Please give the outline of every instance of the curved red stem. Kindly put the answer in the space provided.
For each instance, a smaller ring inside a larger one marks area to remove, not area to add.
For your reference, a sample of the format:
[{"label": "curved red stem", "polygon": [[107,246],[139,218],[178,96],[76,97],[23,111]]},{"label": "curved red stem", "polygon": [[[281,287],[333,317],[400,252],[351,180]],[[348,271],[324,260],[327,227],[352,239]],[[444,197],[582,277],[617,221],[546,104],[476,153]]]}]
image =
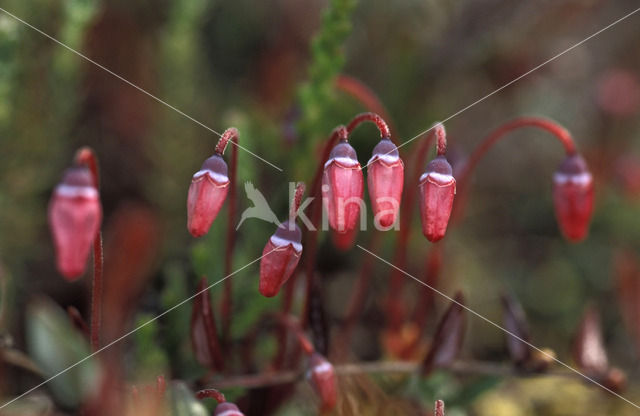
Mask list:
[{"label": "curved red stem", "polygon": [[393,125],[392,120],[384,105],[373,90],[356,78],[343,74],[339,74],[336,78],[335,83],[335,87],[349,95],[361,103],[369,112],[380,114],[384,120],[387,120],[391,132],[395,132],[397,135],[397,130]]},{"label": "curved red stem", "polygon": [[207,398],[211,398],[215,400],[219,403],[223,403],[227,401],[223,393],[215,389],[204,389],[199,391],[195,393],[195,395],[197,399],[201,400]]},{"label": "curved red stem", "polygon": [[528,127],[535,127],[549,132],[561,142],[567,155],[574,155],[577,151],[572,137],[570,133],[556,122],[549,119],[538,117],[520,117],[506,123],[489,133],[475,149],[470,156],[464,169],[457,181],[458,190],[458,194],[454,218],[459,219],[467,198],[466,193],[471,175],[481,159],[494,144],[511,132],[518,129]]},{"label": "curved red stem", "polygon": [[[93,276],[92,287],[91,310],[90,342],[93,351],[98,351],[100,344],[100,331],[102,319],[103,266],[104,263],[103,254],[102,234],[100,230],[93,243]],[[91,173],[94,186],[99,190],[100,179],[97,158],[94,151],[88,147],[83,147],[77,151],[74,159],[76,164],[86,165],[89,169]]]},{"label": "curved red stem", "polygon": [[387,124],[382,117],[377,114],[370,112],[367,112],[356,115],[350,122],[346,128],[349,135],[355,130],[355,128],[364,122],[368,121],[374,123],[377,127],[380,132],[382,138],[387,138],[391,139],[391,135],[390,130]]}]

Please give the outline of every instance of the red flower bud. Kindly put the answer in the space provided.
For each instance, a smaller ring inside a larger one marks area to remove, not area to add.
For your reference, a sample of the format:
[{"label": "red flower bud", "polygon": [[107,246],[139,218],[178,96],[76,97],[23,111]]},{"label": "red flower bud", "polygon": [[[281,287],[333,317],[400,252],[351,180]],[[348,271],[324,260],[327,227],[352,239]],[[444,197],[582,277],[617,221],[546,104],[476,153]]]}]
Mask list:
[{"label": "red flower bud", "polygon": [[329,159],[325,164],[322,182],[322,190],[323,202],[328,213],[330,227],[341,234],[356,228],[360,213],[360,206],[363,194],[363,173],[354,150],[345,139],[332,148]]},{"label": "red flower bud", "polygon": [[560,165],[553,177],[553,197],[556,216],[563,235],[569,240],[575,242],[581,241],[586,237],[593,210],[594,191],[593,186],[593,179],[583,158],[576,154],[567,157]]},{"label": "red flower bud", "polygon": [[65,173],[63,179],[54,191],[49,206],[49,222],[56,250],[58,271],[68,280],[72,281],[76,279],[84,272],[88,255],[92,244],[98,233],[102,217],[102,211],[98,191],[93,182],[92,175],[89,169],[83,166],[69,168]]},{"label": "red flower bud", "polygon": [[397,148],[389,138],[385,137],[374,148],[372,157],[368,163],[368,188],[375,220],[375,224],[385,228],[390,227],[394,224],[397,218],[401,200],[404,180],[404,165],[399,156]]},{"label": "red flower bud", "polygon": [[307,375],[311,385],[321,399],[321,406],[324,411],[329,411],[335,407],[337,400],[337,379],[333,365],[321,355],[315,352],[310,358],[308,374]]},{"label": "red flower bud", "polygon": [[245,416],[238,408],[235,404],[228,402],[224,402],[219,404],[218,404],[214,412],[214,416]]},{"label": "red flower bud", "polygon": [[228,193],[230,181],[229,181],[227,164],[219,154],[214,154],[204,162],[200,170],[194,174],[192,180],[188,193],[187,207],[188,215],[188,228],[190,233],[195,237],[200,237],[207,233],[212,223],[218,214]]},{"label": "red flower bud", "polygon": [[454,198],[456,191],[456,181],[452,174],[452,168],[444,156],[438,156],[430,162],[420,179],[419,188],[420,195],[419,200],[423,234],[430,242],[436,242],[443,238],[445,234],[451,213]]},{"label": "red flower bud", "polygon": [[290,278],[298,263],[302,252],[301,235],[301,231],[294,220],[289,220],[279,226],[275,233],[271,236],[263,251],[263,256],[260,263],[260,275],[259,290],[261,294],[267,297],[272,297],[277,294],[284,283]]},{"label": "red flower bud", "polygon": [[333,243],[336,248],[342,251],[347,251],[352,248],[356,240],[358,230],[354,228],[353,230],[348,231],[344,233],[340,233],[336,231],[332,231],[331,234]]}]

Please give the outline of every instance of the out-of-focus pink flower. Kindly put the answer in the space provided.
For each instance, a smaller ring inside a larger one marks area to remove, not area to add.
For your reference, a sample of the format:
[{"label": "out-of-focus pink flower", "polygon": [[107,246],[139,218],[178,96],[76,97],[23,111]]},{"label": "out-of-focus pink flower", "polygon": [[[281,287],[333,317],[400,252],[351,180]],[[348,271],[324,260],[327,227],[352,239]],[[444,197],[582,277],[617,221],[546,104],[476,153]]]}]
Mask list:
[{"label": "out-of-focus pink flower", "polygon": [[328,360],[318,353],[315,353],[311,356],[309,364],[308,377],[311,385],[321,399],[321,406],[324,411],[329,411],[334,408],[337,402],[337,380],[334,367]]},{"label": "out-of-focus pink flower", "polygon": [[584,160],[580,155],[575,154],[569,156],[564,160],[556,171],[553,178],[553,198],[556,217],[563,235],[572,242],[579,242],[587,236],[594,205],[594,196],[593,179]]},{"label": "out-of-focus pink flower", "polygon": [[396,222],[401,201],[404,181],[404,165],[399,156],[397,148],[389,138],[385,136],[374,148],[372,157],[368,163],[368,188],[374,215],[375,224],[385,228],[391,227]]},{"label": "out-of-focus pink flower", "polygon": [[235,404],[228,402],[225,402],[218,404],[214,412],[214,416],[244,416],[244,415]]},{"label": "out-of-focus pink flower", "polygon": [[228,167],[221,155],[216,153],[205,161],[199,171],[194,174],[189,188],[187,201],[188,227],[190,233],[195,237],[205,236],[219,212],[226,198],[229,188],[230,181],[228,175]]},{"label": "out-of-focus pink flower", "polygon": [[57,267],[60,272],[68,281],[75,281],[84,271],[91,246],[99,231],[102,218],[102,210],[97,189],[93,182],[92,174],[86,166],[75,166],[66,171],[62,180],[55,189],[50,202],[48,215],[50,228],[53,235],[57,258]]}]

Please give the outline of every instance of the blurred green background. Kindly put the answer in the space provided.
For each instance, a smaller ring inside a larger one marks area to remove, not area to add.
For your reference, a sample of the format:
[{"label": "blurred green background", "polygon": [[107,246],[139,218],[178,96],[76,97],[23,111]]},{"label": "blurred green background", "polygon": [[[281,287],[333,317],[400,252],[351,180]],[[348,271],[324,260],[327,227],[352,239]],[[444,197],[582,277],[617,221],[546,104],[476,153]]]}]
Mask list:
[{"label": "blurred green background", "polygon": [[[240,186],[249,180],[267,197],[276,215],[286,217],[289,181],[311,181],[323,141],[335,126],[368,109],[333,85],[338,73],[355,77],[378,94],[402,143],[635,9],[636,1],[570,0],[515,2],[500,0],[368,0],[219,0],[66,0],[3,0],[0,6],[216,131],[238,127],[241,145],[285,170],[281,173],[246,152],[239,151],[239,213],[250,204]],[[640,402],[638,363],[640,328],[638,321],[640,224],[640,16],[633,16],[447,122],[451,161],[460,163],[489,131],[519,114],[552,117],[572,132],[596,179],[596,209],[588,240],[572,246],[560,236],[553,213],[550,178],[563,156],[559,144],[540,131],[523,130],[496,146],[477,168],[465,216],[447,235],[440,289],[447,293],[462,289],[471,308],[500,323],[500,293],[514,293],[529,316],[534,344],[554,349],[561,360],[571,362],[570,345],[584,307],[592,303],[600,309],[610,362],[626,371],[630,382],[624,397]],[[93,146],[100,160],[105,242],[105,342],[193,294],[199,276],[206,275],[211,284],[223,276],[226,206],[208,236],[195,241],[186,230],[186,194],[190,179],[216,145],[216,135],[0,11],[0,274],[2,294],[1,330],[11,347],[26,351],[27,303],[43,293],[60,305],[88,312],[90,274],[70,285],[57,274],[46,215],[50,193],[80,145]],[[361,409],[361,414],[384,414],[407,403],[422,402],[426,410],[437,397],[450,402],[448,415],[539,415],[630,414],[636,409],[591,385],[572,379],[465,379],[444,372],[426,380],[374,380],[379,400]],[[191,308],[185,305],[115,348],[125,356],[127,381],[146,380],[160,374],[190,382],[206,373],[191,356],[188,331]],[[326,232],[320,236],[319,272],[330,330],[340,327],[351,286],[366,254],[357,249],[338,253]],[[380,341],[389,268],[377,262],[365,310],[353,341],[353,360],[381,360],[389,355]],[[234,276],[233,340],[239,343],[266,311],[279,309],[280,299],[265,299],[257,293],[258,265]],[[506,360],[504,334],[469,315],[463,356],[498,362]],[[258,257],[274,226],[251,218],[238,229],[233,271]],[[41,379],[6,364],[0,371],[0,393],[11,398]],[[429,246],[416,218],[407,250],[408,270],[420,275]],[[374,127],[359,128],[351,141],[364,164],[378,137]],[[281,407],[280,414],[313,414],[304,389]],[[264,363],[276,348],[272,336],[260,337],[256,361]],[[390,232],[378,253],[391,260],[395,236]],[[406,282],[408,305],[425,288]],[[358,384],[347,380],[341,393],[358,398]],[[428,333],[447,303],[437,298]],[[212,289],[213,307],[218,308],[222,286]],[[410,156],[419,145],[416,139],[401,150]],[[366,246],[372,234],[362,232],[356,241]],[[231,359],[242,373],[239,356]],[[296,293],[296,312],[303,294]]]}]

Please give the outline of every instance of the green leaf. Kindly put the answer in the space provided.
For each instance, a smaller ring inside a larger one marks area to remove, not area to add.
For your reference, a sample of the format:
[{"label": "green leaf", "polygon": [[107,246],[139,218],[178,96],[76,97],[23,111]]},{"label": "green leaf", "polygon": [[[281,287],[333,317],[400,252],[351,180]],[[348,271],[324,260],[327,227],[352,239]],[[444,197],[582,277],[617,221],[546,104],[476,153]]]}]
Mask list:
[{"label": "green leaf", "polygon": [[56,400],[62,405],[69,408],[76,408],[95,391],[98,385],[100,373],[97,361],[93,358],[86,359],[91,353],[87,340],[76,330],[72,326],[69,319],[62,309],[51,301],[45,298],[38,298],[29,305],[27,315],[27,340],[29,353],[47,378],[55,377],[47,384]]}]

